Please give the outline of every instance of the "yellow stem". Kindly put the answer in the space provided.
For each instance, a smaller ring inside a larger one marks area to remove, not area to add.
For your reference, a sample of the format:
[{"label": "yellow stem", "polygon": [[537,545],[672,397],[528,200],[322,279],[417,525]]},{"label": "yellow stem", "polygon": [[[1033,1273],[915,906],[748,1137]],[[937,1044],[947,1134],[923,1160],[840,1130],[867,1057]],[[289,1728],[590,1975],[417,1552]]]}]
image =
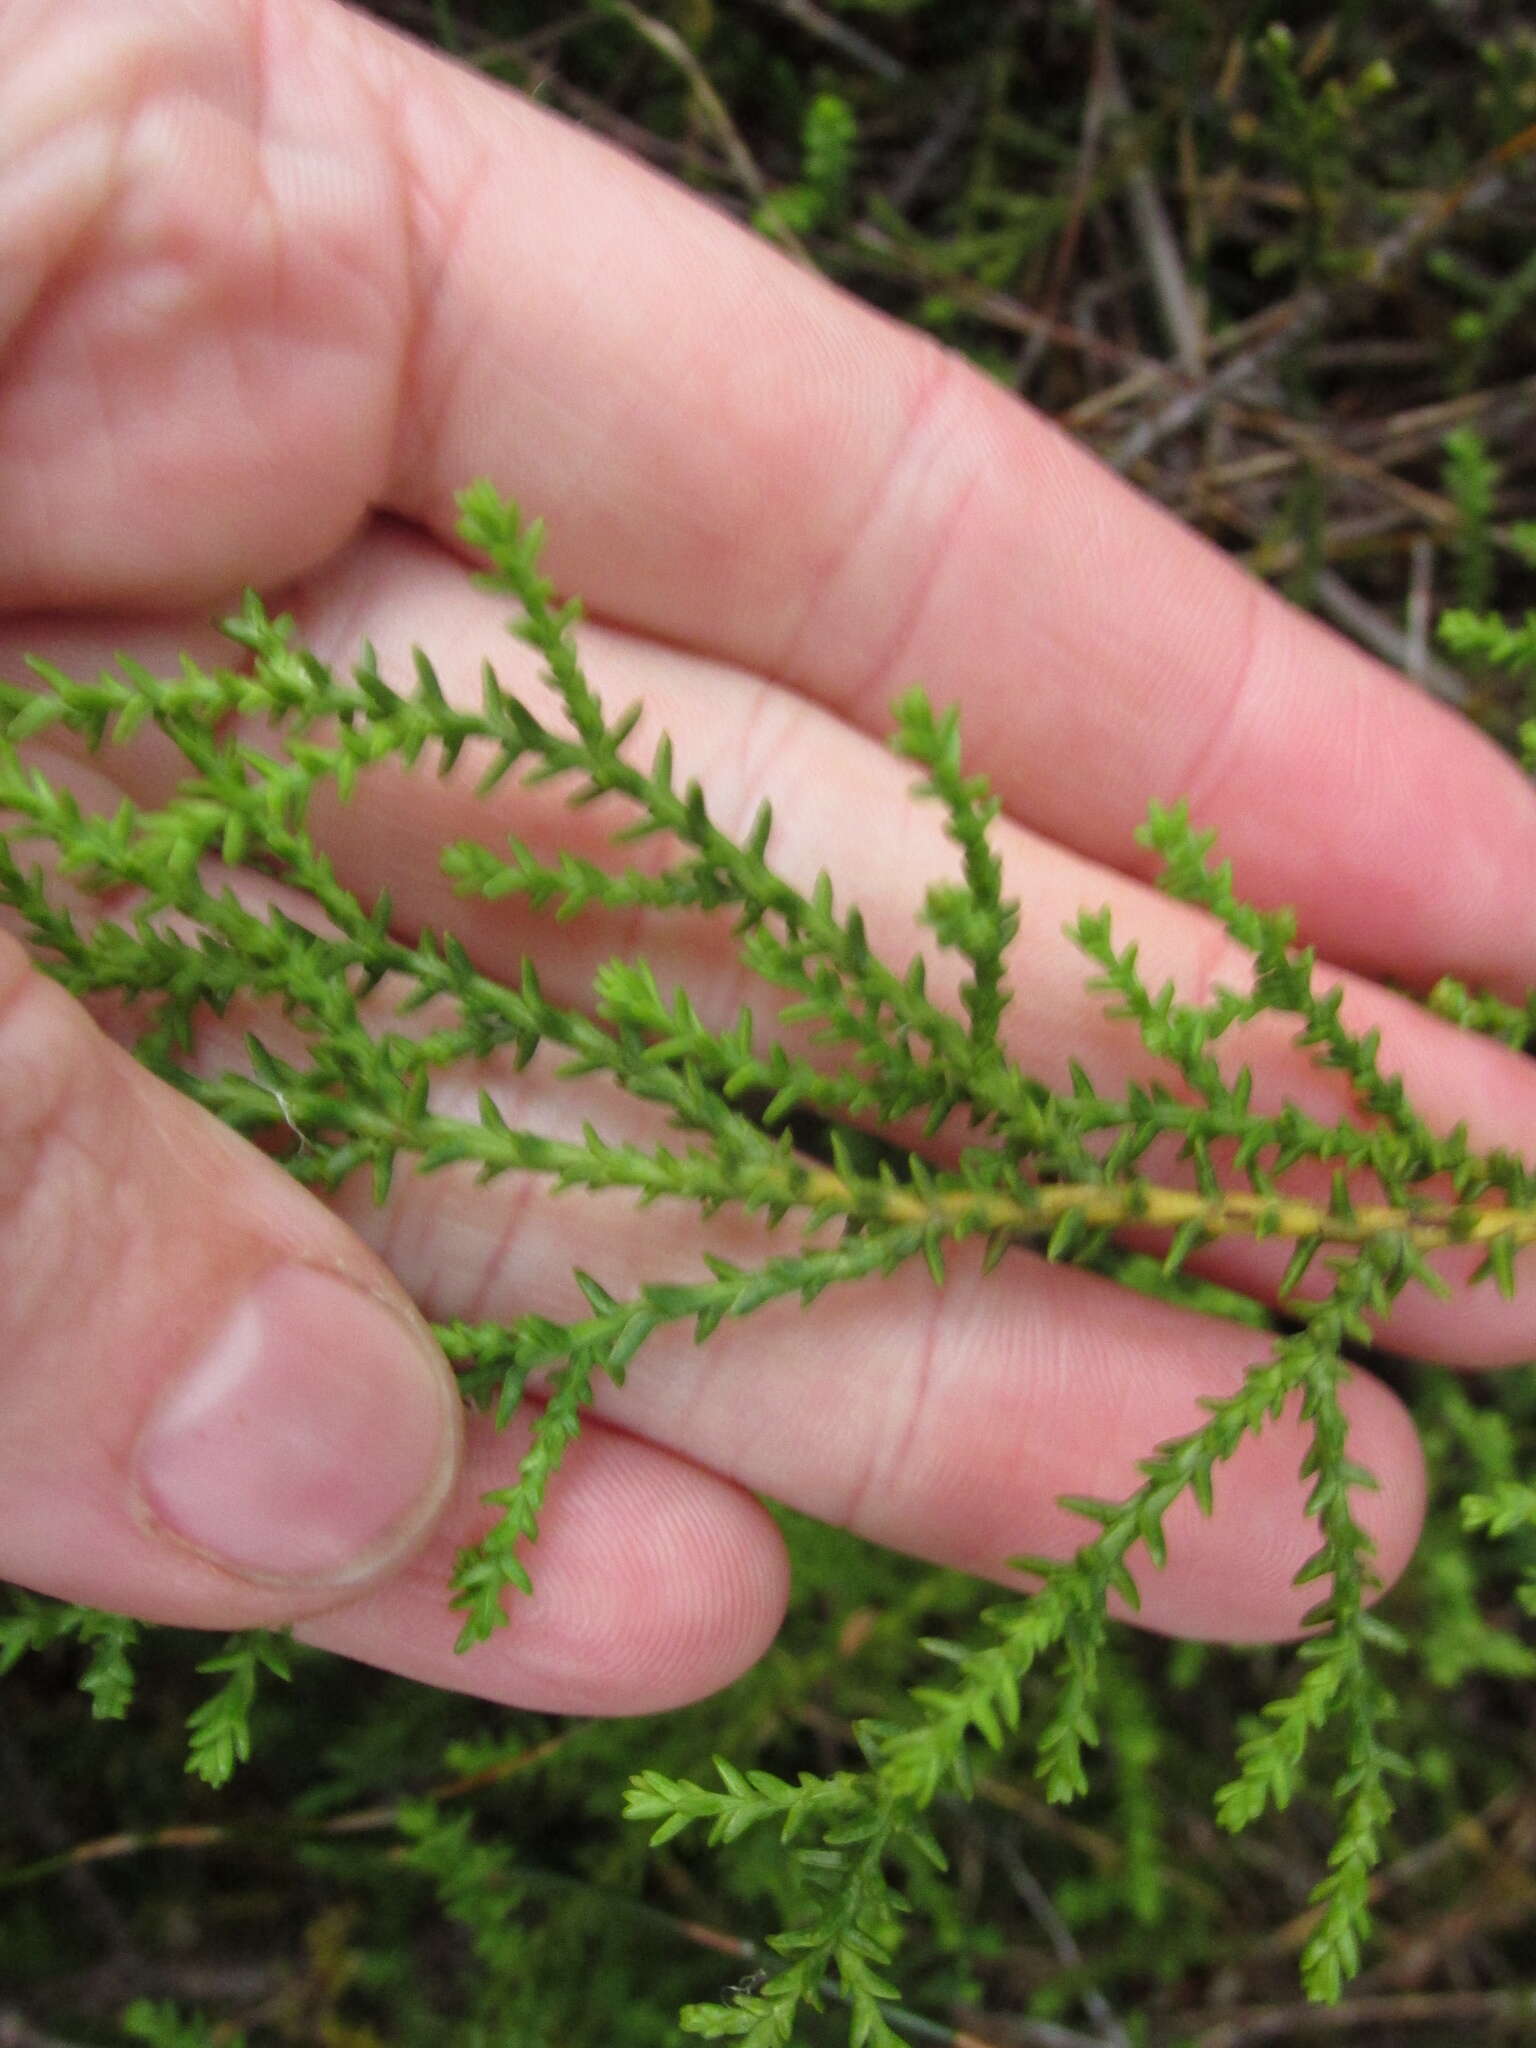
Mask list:
[{"label": "yellow stem", "polygon": [[1066,1215],[1075,1211],[1090,1228],[1142,1226],[1173,1230],[1193,1221],[1210,1237],[1244,1235],[1360,1245],[1396,1233],[1421,1250],[1461,1243],[1486,1244],[1503,1237],[1518,1245],[1536,1242],[1536,1209],[1431,1201],[1404,1206],[1357,1203],[1346,1213],[1290,1195],[1231,1191],[1212,1196],[1141,1181],[1041,1185],[1020,1195],[988,1190],[949,1190],[929,1196],[914,1187],[849,1182],[831,1169],[814,1169],[800,1180],[796,1199],[896,1224],[933,1223],[948,1232],[959,1225],[1026,1236],[1046,1234]]}]

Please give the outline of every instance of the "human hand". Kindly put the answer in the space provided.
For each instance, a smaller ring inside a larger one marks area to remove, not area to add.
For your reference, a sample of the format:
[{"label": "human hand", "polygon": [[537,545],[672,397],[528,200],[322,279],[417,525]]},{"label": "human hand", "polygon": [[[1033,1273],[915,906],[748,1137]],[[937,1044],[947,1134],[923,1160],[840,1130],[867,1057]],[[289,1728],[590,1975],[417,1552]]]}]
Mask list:
[{"label": "human hand", "polygon": [[[775,861],[801,883],[825,865],[893,960],[918,943],[911,910],[948,853],[881,744],[890,696],[913,678],[963,707],[968,748],[1005,798],[1007,887],[1024,905],[1006,1044],[1030,1070],[1061,1077],[1075,1055],[1107,1086],[1143,1065],[1135,1040],[1105,1024],[1060,926],[1100,902],[1186,994],[1241,972],[1214,925],[1151,892],[1130,834],[1151,796],[1188,795],[1253,897],[1293,903],[1430,1122],[1519,1148],[1536,1121],[1528,1063],[1439,1023],[1370,979],[1454,973],[1511,990],[1536,978],[1518,910],[1536,831],[1524,783],[1479,736],[1249,581],[964,364],[853,304],[619,155],[321,0],[200,8],[185,0],[13,0],[0,23],[0,675],[36,649],[78,673],[123,648],[155,666],[182,647],[223,659],[206,621],[249,581],[295,611],[311,644],[344,660],[366,632],[388,664],[420,640],[451,688],[472,692],[487,649],[514,686],[526,679],[493,601],[468,595],[452,536],[452,490],[482,470],[550,520],[552,572],[589,602],[584,655],[610,703],[640,695],[728,826],[773,800]],[[384,1210],[348,1191],[333,1214],[145,1073],[9,947],[0,956],[0,1105],[7,1214],[1,1240],[0,1573],[58,1595],[195,1626],[299,1619],[304,1638],[421,1678],[547,1709],[641,1711],[710,1690],[761,1651],[783,1601],[782,1550],[750,1487],[919,1554],[983,1574],[1077,1540],[1058,1494],[1128,1492],[1138,1458],[1239,1380],[1256,1340],[1022,1253],[982,1284],[962,1253],[942,1297],[917,1275],[721,1329],[705,1354],[660,1336],[575,1449],[543,1524],[535,1594],[494,1641],[457,1660],[445,1592],[451,1552],[484,1522],[478,1495],[510,1475],[522,1437],[473,1422],[461,1467],[449,1377],[412,1316],[565,1311],[575,1264],[620,1290],[688,1250],[753,1247],[757,1225],[724,1218],[680,1247],[675,1216],[511,1186],[402,1178]],[[455,785],[401,774],[317,824],[344,880],[391,891],[402,925],[451,925],[493,973],[537,946],[551,990],[574,1001],[600,958],[633,946],[718,1022],[748,993],[705,929],[565,927],[558,952],[517,906],[456,903],[434,857],[452,836],[577,829],[507,784],[484,809]],[[1167,1568],[1144,1581],[1143,1618],[1174,1632],[1253,1639],[1292,1631],[1307,1600],[1290,1579],[1316,1542],[1302,1512],[1301,1425],[1282,1422],[1223,1469],[1213,1519],[1172,1511]],[[1382,1483],[1359,1507],[1392,1577],[1417,1534],[1422,1479],[1410,1421],[1389,1391],[1363,1375],[1350,1385],[1351,1451]],[[1405,1295],[1385,1336],[1398,1349],[1480,1365],[1530,1352],[1533,1311],[1480,1294],[1447,1304]],[[1267,1027],[1231,1046],[1256,1069],[1258,1097],[1342,1115],[1347,1096]],[[148,743],[110,759],[37,758],[97,805],[161,794],[173,766]],[[541,1088],[539,1064],[498,1084],[523,1120],[577,1127],[598,1097]],[[1212,1247],[1208,1269],[1263,1296],[1284,1264],[1271,1246]],[[224,1412],[195,1407],[184,1374],[228,1329]],[[602,1103],[605,1124],[658,1134],[634,1105]],[[255,1375],[253,1301],[267,1313],[268,1378]]]}]

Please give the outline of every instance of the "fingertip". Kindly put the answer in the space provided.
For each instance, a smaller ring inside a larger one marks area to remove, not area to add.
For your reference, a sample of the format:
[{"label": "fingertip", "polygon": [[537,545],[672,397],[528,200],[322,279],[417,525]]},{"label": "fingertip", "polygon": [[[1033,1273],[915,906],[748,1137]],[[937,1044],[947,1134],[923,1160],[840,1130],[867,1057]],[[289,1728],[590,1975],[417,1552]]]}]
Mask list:
[{"label": "fingertip", "polygon": [[782,1621],[789,1590],[788,1553],[767,1509],[740,1487],[673,1454],[592,1423],[586,1456],[554,1499],[539,1550],[558,1542],[570,1559],[569,1570],[545,1570],[541,1589],[565,1649],[592,1690],[591,1712],[649,1712],[687,1704],[729,1685],[768,1651]]},{"label": "fingertip", "polygon": [[[1130,1561],[1143,1601],[1137,1620],[1166,1635],[1238,1644],[1281,1642],[1303,1634],[1303,1617],[1328,1593],[1327,1577],[1298,1583],[1297,1576],[1316,1554],[1323,1539],[1317,1523],[1305,1510],[1312,1483],[1301,1468],[1314,1439],[1296,1394],[1280,1416],[1213,1470],[1212,1513],[1204,1516],[1189,1493],[1176,1502],[1164,1520],[1167,1566],[1153,1572],[1141,1550]],[[1368,1373],[1350,1370],[1338,1393],[1348,1426],[1347,1457],[1372,1477],[1349,1497],[1353,1515],[1372,1546],[1367,1567],[1385,1591],[1402,1575],[1413,1554],[1425,1515],[1426,1477],[1423,1452],[1412,1418],[1396,1394]]]},{"label": "fingertip", "polygon": [[489,1516],[481,1497],[506,1482],[526,1446],[528,1426],[522,1419],[501,1435],[481,1419],[471,1424],[467,1464],[456,1497],[427,1546],[394,1580],[300,1627],[302,1640],[425,1682],[529,1710],[600,1715],[653,1713],[689,1704],[729,1684],[765,1654],[778,1630],[788,1596],[788,1557],[774,1521],[752,1495],[690,1462],[589,1420],[552,1484],[538,1539],[527,1556],[534,1592],[509,1595],[508,1623],[487,1641],[460,1655],[454,1650],[460,1621],[450,1608],[449,1582],[457,1549],[483,1535]]},{"label": "fingertip", "polygon": [[1368,1372],[1355,1372],[1347,1379],[1342,1397],[1354,1448],[1350,1453],[1377,1479],[1377,1489],[1355,1495],[1356,1515],[1376,1546],[1373,1567],[1384,1591],[1390,1590],[1410,1564],[1422,1532],[1428,1497],[1428,1474],[1422,1442],[1410,1412],[1395,1393]]}]

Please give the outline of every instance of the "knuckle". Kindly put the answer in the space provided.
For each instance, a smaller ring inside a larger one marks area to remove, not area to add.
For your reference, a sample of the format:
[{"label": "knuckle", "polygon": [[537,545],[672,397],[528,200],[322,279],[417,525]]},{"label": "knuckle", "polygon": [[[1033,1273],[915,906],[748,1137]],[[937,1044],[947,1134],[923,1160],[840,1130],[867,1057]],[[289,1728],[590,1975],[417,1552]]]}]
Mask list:
[{"label": "knuckle", "polygon": [[121,109],[115,104],[124,74],[133,78],[138,67],[113,64],[123,33],[103,18],[100,37],[69,32],[65,7],[34,3],[0,7],[0,242],[6,276],[0,299],[0,345],[23,324],[54,274],[108,199]]}]

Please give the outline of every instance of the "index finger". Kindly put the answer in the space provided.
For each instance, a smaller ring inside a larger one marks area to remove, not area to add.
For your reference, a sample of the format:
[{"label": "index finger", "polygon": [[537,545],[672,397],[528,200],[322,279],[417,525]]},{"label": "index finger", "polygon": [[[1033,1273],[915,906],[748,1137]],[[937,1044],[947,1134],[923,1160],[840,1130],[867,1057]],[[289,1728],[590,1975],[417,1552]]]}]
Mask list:
[{"label": "index finger", "polygon": [[357,27],[395,108],[430,299],[424,299],[389,492],[392,506],[450,536],[454,487],[487,469],[550,522],[553,573],[601,616],[743,664],[798,687],[865,728],[884,731],[892,691],[915,678],[964,706],[968,742],[1018,819],[1091,856],[1145,872],[1131,836],[1151,797],[1187,796],[1199,821],[1216,826],[1248,895],[1296,906],[1308,935],[1341,964],[1418,981],[1446,971],[1505,986],[1536,979],[1536,934],[1524,885],[1536,847],[1536,806],[1515,767],[1474,729],[1260,585],[1109,472],[1048,421],[934,344],[858,305],[660,178],[540,109]]}]

